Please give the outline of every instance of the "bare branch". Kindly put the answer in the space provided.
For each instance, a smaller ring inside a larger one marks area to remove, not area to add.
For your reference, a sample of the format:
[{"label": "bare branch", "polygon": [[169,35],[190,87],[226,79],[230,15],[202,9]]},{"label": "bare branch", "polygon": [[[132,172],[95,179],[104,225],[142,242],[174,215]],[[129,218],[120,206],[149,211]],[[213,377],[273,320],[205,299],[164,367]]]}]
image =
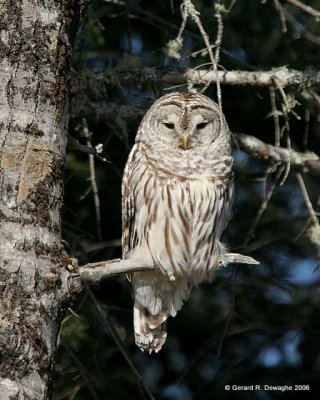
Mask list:
[{"label": "bare branch", "polygon": [[286,149],[282,147],[278,147],[271,145],[265,143],[255,137],[244,134],[234,134],[238,147],[243,151],[254,157],[264,159],[277,164],[286,164],[290,163],[291,168],[304,172],[308,172],[316,176],[320,176],[320,158],[315,153],[309,152],[300,153],[292,149]]},{"label": "bare branch", "polygon": [[96,263],[87,264],[84,266],[79,268],[81,278],[84,283],[91,284],[98,284],[102,280],[106,278],[121,274],[130,273],[139,271],[144,270],[153,270],[154,268],[153,264],[144,261],[125,259],[115,259]]},{"label": "bare branch", "polygon": [[[92,285],[100,283],[102,280],[116,275],[140,271],[153,270],[155,269],[154,265],[152,261],[123,259],[115,259],[102,262],[88,264],[80,268],[80,275],[83,283]],[[260,263],[251,257],[234,253],[227,253],[223,255],[219,261],[219,266],[226,266],[231,263],[254,264],[258,264]]]},{"label": "bare branch", "polygon": [[291,4],[307,13],[308,14],[318,19],[320,18],[320,11],[317,10],[308,5],[305,4],[298,0],[285,0],[286,2]]},{"label": "bare branch", "polygon": [[[270,86],[275,86],[275,80],[283,88],[287,86],[292,86],[309,87],[313,85],[320,86],[320,71],[300,71],[284,67],[265,71],[240,71],[236,70],[224,71],[215,71],[203,69],[189,69],[185,70],[180,73],[171,73],[168,68],[155,69],[151,68],[134,69],[125,72],[103,71],[91,71],[82,75],[73,78],[72,84],[73,84],[72,92],[75,96],[80,93],[83,94],[92,89],[106,86],[115,87],[122,85],[134,84],[147,87],[161,83],[165,85],[175,85],[184,84],[191,80],[195,83],[210,83],[215,84],[218,79],[221,84],[228,85]],[[88,106],[90,107],[91,102],[87,99]],[[102,110],[101,113],[103,113],[109,110]],[[81,111],[86,112],[85,108]],[[119,109],[122,107],[117,105]],[[108,112],[113,112],[113,109]],[[73,106],[73,113],[75,111]]]},{"label": "bare branch", "polygon": [[217,72],[205,70],[196,70],[190,69],[184,74],[168,74],[162,77],[162,81],[165,83],[174,83],[178,84],[184,82],[186,78],[201,82],[202,81],[215,83],[217,79],[217,74],[221,84],[232,85],[270,86],[273,86],[276,79],[282,87],[288,86],[307,85],[305,84],[314,85],[320,85],[320,71],[313,72],[303,72],[282,67],[280,68],[268,71],[217,71]]}]

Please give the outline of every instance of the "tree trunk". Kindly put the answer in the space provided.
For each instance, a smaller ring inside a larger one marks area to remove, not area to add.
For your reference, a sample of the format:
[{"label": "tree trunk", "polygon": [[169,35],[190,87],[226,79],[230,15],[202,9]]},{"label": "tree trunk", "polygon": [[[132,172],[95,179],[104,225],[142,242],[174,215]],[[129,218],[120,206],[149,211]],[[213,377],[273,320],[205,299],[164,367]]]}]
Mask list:
[{"label": "tree trunk", "polygon": [[81,285],[76,269],[62,248],[60,235],[61,209],[63,202],[63,183],[68,111],[68,89],[70,62],[73,42],[84,0],[6,0],[0,2],[0,215],[0,399],[50,399],[52,376],[57,339],[64,310],[73,296],[79,292]]}]

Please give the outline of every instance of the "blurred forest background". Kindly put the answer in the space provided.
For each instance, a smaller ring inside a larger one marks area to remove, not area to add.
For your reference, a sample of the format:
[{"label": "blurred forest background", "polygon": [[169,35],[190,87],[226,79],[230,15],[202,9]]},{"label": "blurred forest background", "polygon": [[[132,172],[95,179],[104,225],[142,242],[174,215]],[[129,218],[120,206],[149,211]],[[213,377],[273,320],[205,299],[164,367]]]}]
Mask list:
[{"label": "blurred forest background", "polygon": [[[310,390],[300,390],[298,395],[313,399],[320,384],[320,275],[317,267],[320,245],[319,212],[320,200],[319,175],[290,168],[289,164],[274,164],[239,150],[234,144],[236,188],[232,218],[224,234],[224,241],[232,251],[250,255],[260,261],[260,265],[231,265],[219,271],[214,282],[197,288],[175,319],[169,319],[167,343],[159,354],[149,355],[140,351],[133,343],[132,301],[129,281],[123,276],[107,279],[99,287],[84,290],[82,296],[67,314],[60,335],[56,366],[54,400],[148,399],[188,400],[195,399],[293,399],[298,392],[242,391],[225,391],[224,385],[310,385]],[[145,0],[91,0],[84,23],[78,34],[73,64],[71,120],[69,134],[86,146],[102,144],[107,163],[70,148],[67,157],[63,238],[67,251],[79,260],[80,264],[121,257],[121,180],[124,166],[142,116],[155,99],[172,90],[205,90],[205,94],[216,100],[216,85],[192,81],[187,84],[170,82],[164,76],[183,76],[184,70],[192,68],[211,69],[212,65],[199,27],[189,16],[184,27],[180,0],[149,1]],[[320,1],[268,0],[192,0],[211,44],[218,44],[221,35],[219,70],[271,71],[284,66],[311,74],[320,70]],[[304,153],[320,151],[320,86],[292,85],[284,87],[276,79],[273,86],[222,85],[222,106],[232,132],[250,135],[270,144]]]}]

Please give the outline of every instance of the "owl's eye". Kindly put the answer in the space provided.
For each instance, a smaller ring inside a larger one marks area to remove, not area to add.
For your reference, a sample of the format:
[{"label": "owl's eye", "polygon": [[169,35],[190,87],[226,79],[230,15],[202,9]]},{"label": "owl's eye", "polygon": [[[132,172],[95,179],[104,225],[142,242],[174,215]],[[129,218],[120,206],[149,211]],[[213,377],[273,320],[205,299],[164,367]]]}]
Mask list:
[{"label": "owl's eye", "polygon": [[164,121],[163,125],[164,124],[166,128],[170,129],[174,129],[174,127],[175,127],[173,123],[168,123],[170,122],[166,123]]},{"label": "owl's eye", "polygon": [[204,123],[200,123],[196,125],[196,128],[199,130],[204,129],[207,125],[209,123],[205,122],[202,122]]}]

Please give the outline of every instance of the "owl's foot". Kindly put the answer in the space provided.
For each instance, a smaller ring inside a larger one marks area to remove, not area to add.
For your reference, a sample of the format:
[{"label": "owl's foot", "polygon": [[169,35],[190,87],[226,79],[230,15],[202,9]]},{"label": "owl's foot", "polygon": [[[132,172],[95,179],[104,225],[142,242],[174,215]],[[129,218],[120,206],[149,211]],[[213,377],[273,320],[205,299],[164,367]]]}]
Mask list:
[{"label": "owl's foot", "polygon": [[157,334],[155,334],[152,332],[148,333],[148,334],[143,336],[135,334],[135,341],[137,345],[141,350],[142,351],[148,351],[150,355],[154,350],[157,354],[161,349],[166,340],[167,336],[167,332],[163,331],[162,331]]},{"label": "owl's foot", "polygon": [[166,340],[167,335],[166,328],[166,323],[167,315],[162,312],[157,315],[152,315],[144,308],[139,308],[135,306],[134,309],[134,319],[135,341],[142,351],[147,350],[151,354],[153,350],[157,353],[162,347]]}]

